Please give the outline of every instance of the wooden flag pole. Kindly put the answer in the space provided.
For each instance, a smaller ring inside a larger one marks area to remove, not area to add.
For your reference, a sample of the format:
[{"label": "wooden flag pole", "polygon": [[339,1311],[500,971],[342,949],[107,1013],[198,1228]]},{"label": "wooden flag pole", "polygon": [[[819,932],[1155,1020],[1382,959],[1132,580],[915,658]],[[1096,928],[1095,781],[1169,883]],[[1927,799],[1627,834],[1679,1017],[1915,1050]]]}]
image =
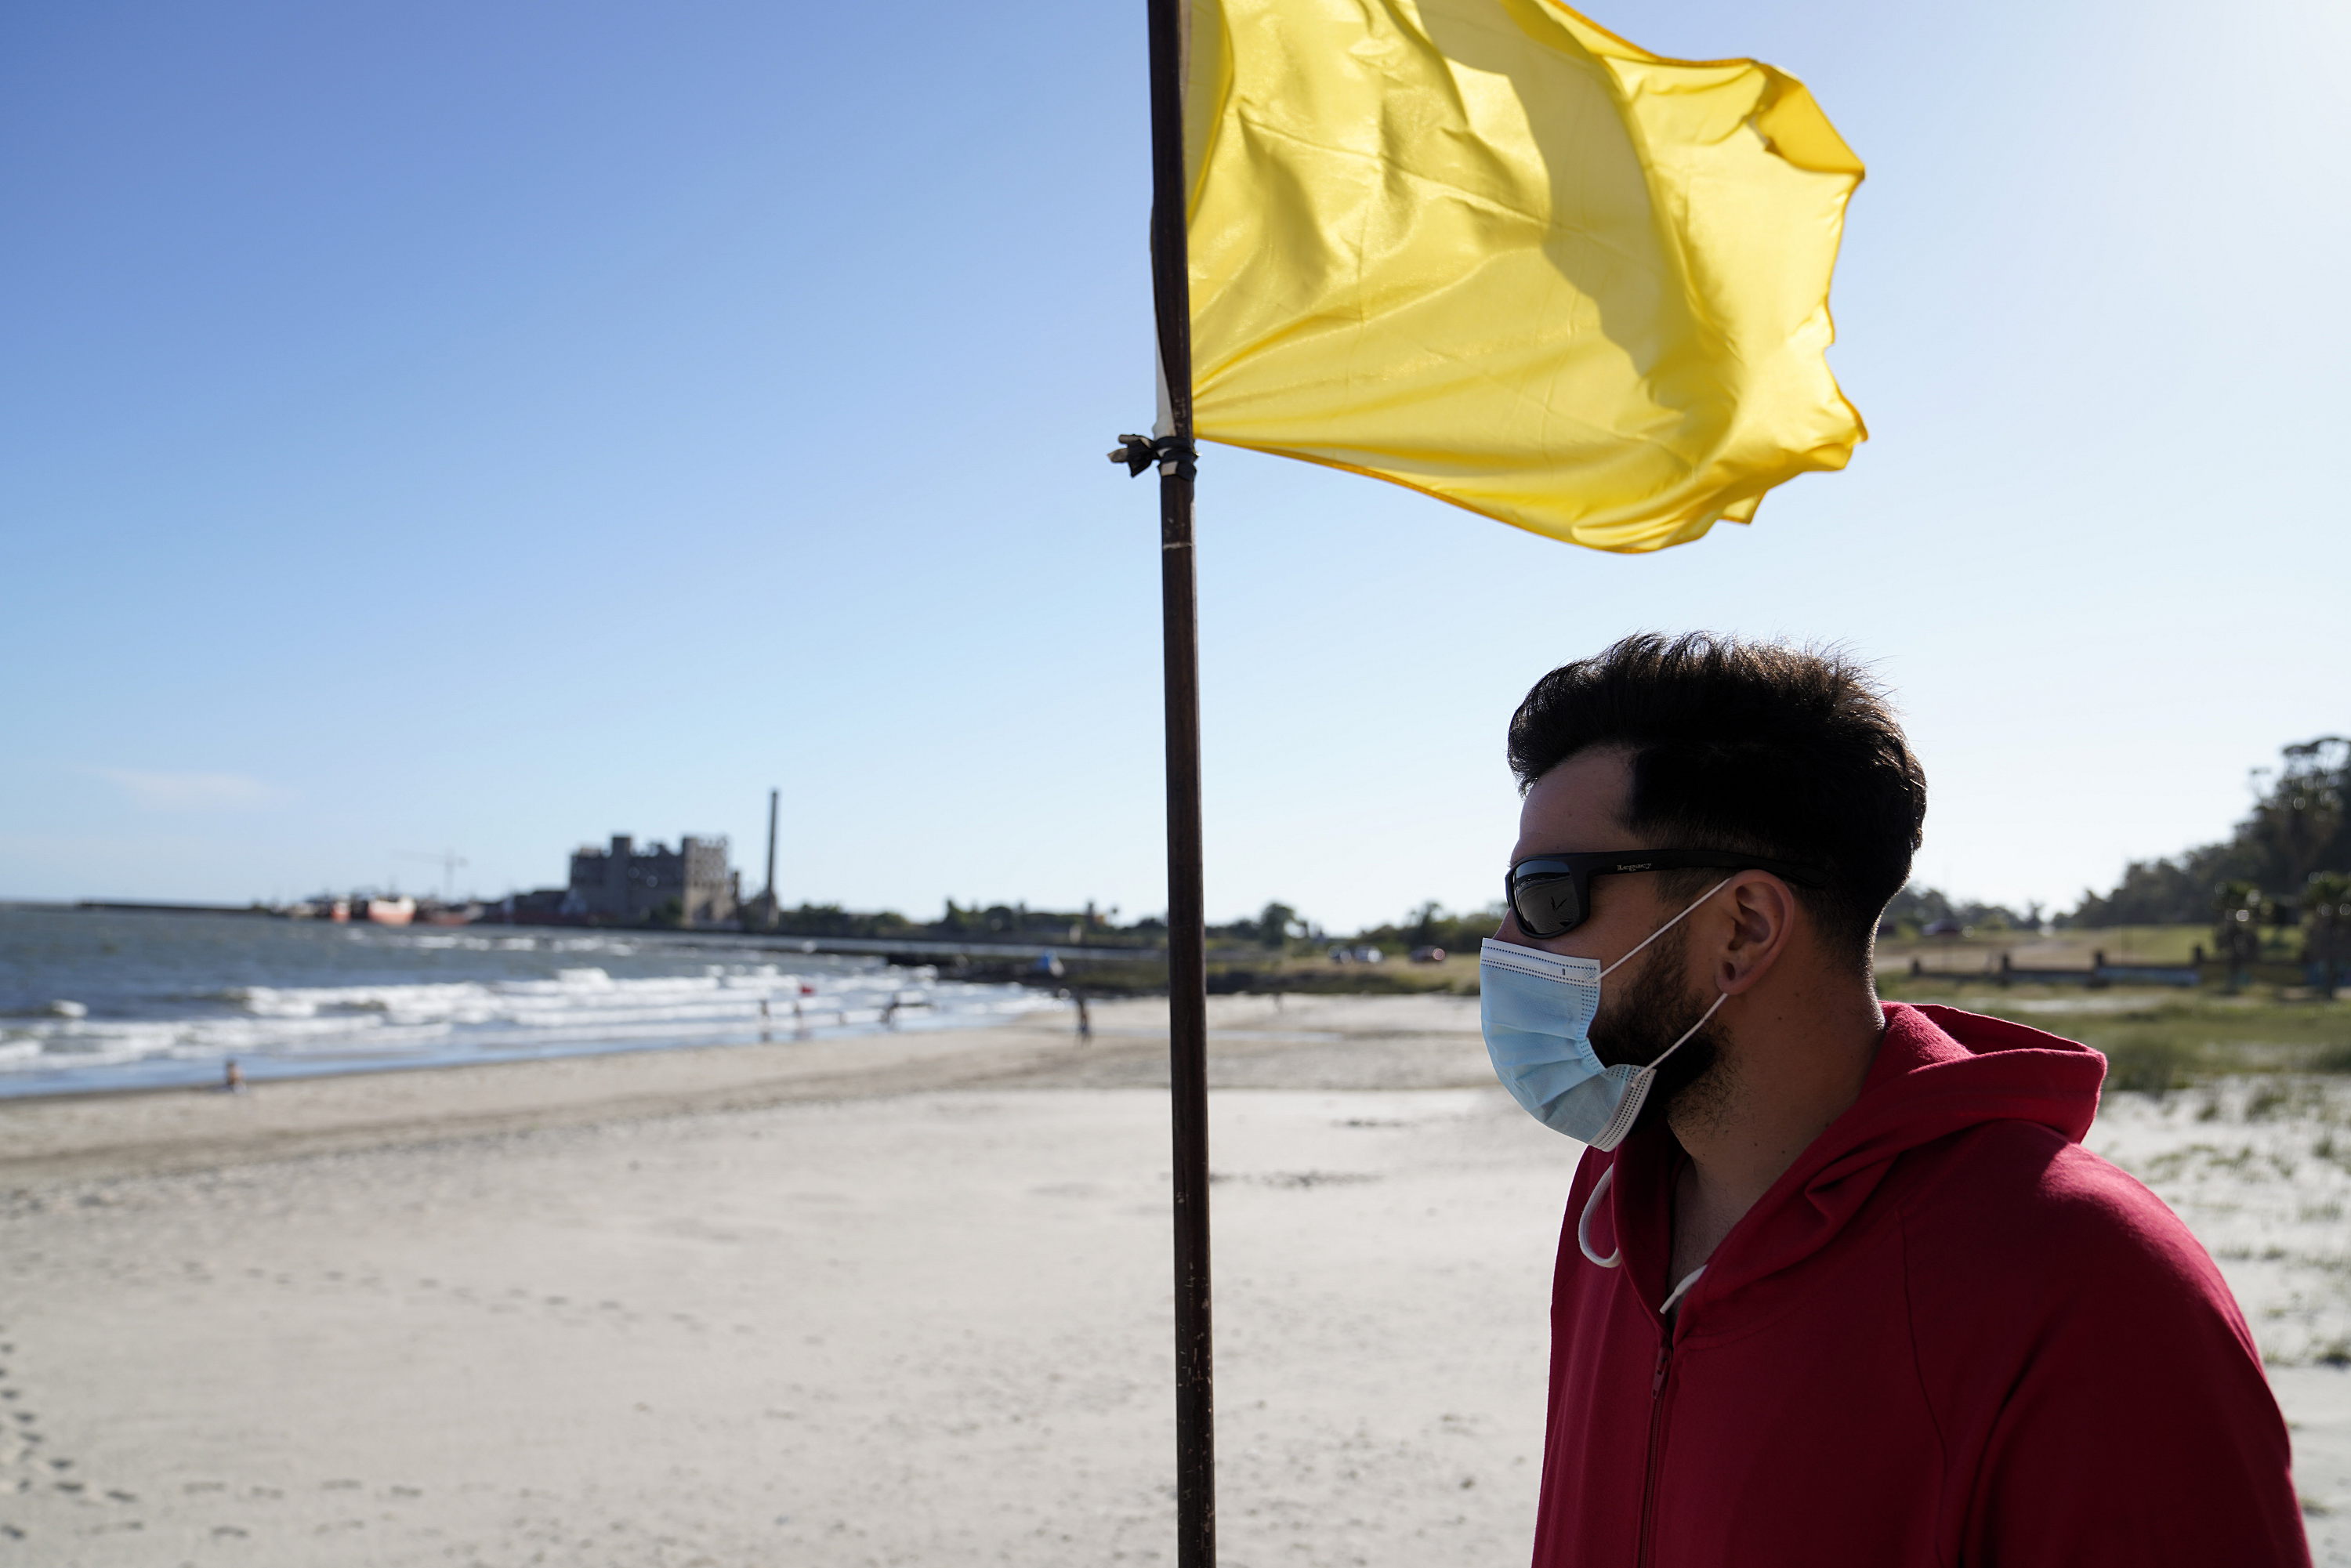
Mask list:
[{"label": "wooden flag pole", "polygon": [[1161,516],[1170,1000],[1178,1568],[1215,1568],[1215,1509],[1206,1074],[1206,983],[1196,616],[1195,582],[1192,385],[1183,118],[1183,0],[1148,0],[1153,184],[1151,245],[1157,342],[1165,405],[1157,442]]}]

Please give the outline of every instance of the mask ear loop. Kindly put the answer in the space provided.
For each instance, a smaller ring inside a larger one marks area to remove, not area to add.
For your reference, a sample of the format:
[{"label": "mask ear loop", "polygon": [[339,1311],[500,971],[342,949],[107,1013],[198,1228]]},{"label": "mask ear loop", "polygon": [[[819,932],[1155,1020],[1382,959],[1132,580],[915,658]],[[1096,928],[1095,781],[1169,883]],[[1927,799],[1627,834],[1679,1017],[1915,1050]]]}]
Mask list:
[{"label": "mask ear loop", "polygon": [[[1594,1212],[1612,1189],[1615,1168],[1613,1160],[1590,1194],[1578,1218],[1577,1239],[1580,1250],[1588,1262],[1606,1270],[1622,1266],[1621,1246],[1604,1257],[1595,1251],[1590,1239],[1590,1228]],[[1733,878],[1722,879],[1674,917],[1602,971],[1602,978],[1656,940],[1728,884]],[[1729,997],[1725,992],[1686,1033],[1649,1065],[1649,1071],[1698,1032]]]},{"label": "mask ear loop", "polygon": [[1654,1072],[1656,1068],[1700,1031],[1719,1010],[1729,998],[1729,992],[1721,992],[1698,1020],[1643,1071],[1646,1072]]},{"label": "mask ear loop", "polygon": [[1695,1036],[1727,1001],[1730,993],[1719,993],[1699,1019],[1652,1062],[1632,1072],[1626,1092],[1619,1102],[1603,1131],[1590,1141],[1590,1146],[1604,1152],[1614,1152],[1629,1134],[1653,1086],[1657,1066]]},{"label": "mask ear loop", "polygon": [[1670,920],[1600,972],[1603,978],[1656,941],[1706,902],[1735,878],[1726,878],[1717,883]]},{"label": "mask ear loop", "polygon": [[1615,1167],[1613,1161],[1596,1183],[1583,1209],[1577,1227],[1577,1238],[1580,1249],[1589,1262],[1604,1269],[1614,1269],[1621,1265],[1621,1248],[1604,1257],[1595,1251],[1589,1238],[1589,1231],[1594,1211],[1611,1191]]}]

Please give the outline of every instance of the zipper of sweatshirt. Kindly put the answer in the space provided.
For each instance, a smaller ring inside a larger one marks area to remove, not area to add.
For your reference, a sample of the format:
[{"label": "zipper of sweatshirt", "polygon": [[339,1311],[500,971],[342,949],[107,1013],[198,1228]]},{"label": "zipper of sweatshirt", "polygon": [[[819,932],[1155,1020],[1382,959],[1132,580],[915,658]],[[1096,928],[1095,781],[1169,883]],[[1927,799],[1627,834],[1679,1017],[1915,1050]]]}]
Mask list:
[{"label": "zipper of sweatshirt", "polygon": [[1670,1322],[1661,1325],[1661,1337],[1652,1381],[1652,1396],[1636,1563],[1640,1568],[1649,1568],[1652,1559],[1655,1521],[1660,1480],[1666,1391],[1668,1384],[1673,1328]]}]

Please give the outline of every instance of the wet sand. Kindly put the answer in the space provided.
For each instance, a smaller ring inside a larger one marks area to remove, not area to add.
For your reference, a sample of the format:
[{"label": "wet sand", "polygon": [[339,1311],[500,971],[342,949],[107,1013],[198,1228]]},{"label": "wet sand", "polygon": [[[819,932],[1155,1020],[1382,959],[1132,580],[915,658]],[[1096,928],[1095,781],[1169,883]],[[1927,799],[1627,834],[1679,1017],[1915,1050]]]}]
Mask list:
[{"label": "wet sand", "polygon": [[[212,1564],[1118,1563],[1172,1562],[1164,1008],[1097,1006],[1097,1039],[1081,1046],[1055,1017],[1002,1030],[596,1058],[0,1108],[0,1563]],[[1522,1116],[1487,1077],[1472,999],[1217,999],[1212,1056],[1222,1559],[1233,1564],[1414,1564],[1524,1560],[1540,1456],[1547,1281],[1573,1147]],[[2281,1370],[2280,1392],[2304,1424],[2304,1491],[2351,1510],[2346,1375],[2324,1367]]]}]

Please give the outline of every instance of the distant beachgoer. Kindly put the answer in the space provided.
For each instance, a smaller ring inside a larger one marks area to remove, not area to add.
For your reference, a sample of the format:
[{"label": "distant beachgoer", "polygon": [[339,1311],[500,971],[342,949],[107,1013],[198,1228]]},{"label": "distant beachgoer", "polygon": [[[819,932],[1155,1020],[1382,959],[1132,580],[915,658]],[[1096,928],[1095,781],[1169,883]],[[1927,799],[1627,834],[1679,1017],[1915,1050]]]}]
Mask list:
[{"label": "distant beachgoer", "polygon": [[239,1064],[235,1059],[227,1059],[225,1063],[224,1078],[221,1087],[226,1092],[236,1093],[244,1092],[245,1079]]},{"label": "distant beachgoer", "polygon": [[759,1000],[758,1009],[761,1024],[759,1038],[761,1043],[771,1043],[772,1036],[770,1027],[771,1012],[769,1000],[765,995]]},{"label": "distant beachgoer", "polygon": [[1092,1032],[1087,997],[1081,991],[1074,994],[1077,1014],[1077,1034],[1081,1040],[1092,1040]]},{"label": "distant beachgoer", "polygon": [[2085,1148],[2105,1064],[2083,1046],[1999,1019],[1878,1000],[1871,967],[1873,933],[1909,874],[1927,806],[1924,774],[1871,675],[1842,656],[1717,638],[1635,636],[1541,678],[1510,722],[1508,753],[1524,793],[1503,921],[1480,962],[1484,1030],[1497,1074],[1527,1112],[1579,1144],[1552,1290],[1548,1424],[1533,1556],[1536,1568],[1638,1563],[1667,1568],[1751,1564],[2303,1565],[2309,1562],[2285,1428],[2240,1309],[2203,1247],[2147,1189]]},{"label": "distant beachgoer", "polygon": [[895,1029],[894,1019],[900,1006],[898,998],[893,996],[885,1005],[881,1015],[881,1022],[885,1029]]}]

